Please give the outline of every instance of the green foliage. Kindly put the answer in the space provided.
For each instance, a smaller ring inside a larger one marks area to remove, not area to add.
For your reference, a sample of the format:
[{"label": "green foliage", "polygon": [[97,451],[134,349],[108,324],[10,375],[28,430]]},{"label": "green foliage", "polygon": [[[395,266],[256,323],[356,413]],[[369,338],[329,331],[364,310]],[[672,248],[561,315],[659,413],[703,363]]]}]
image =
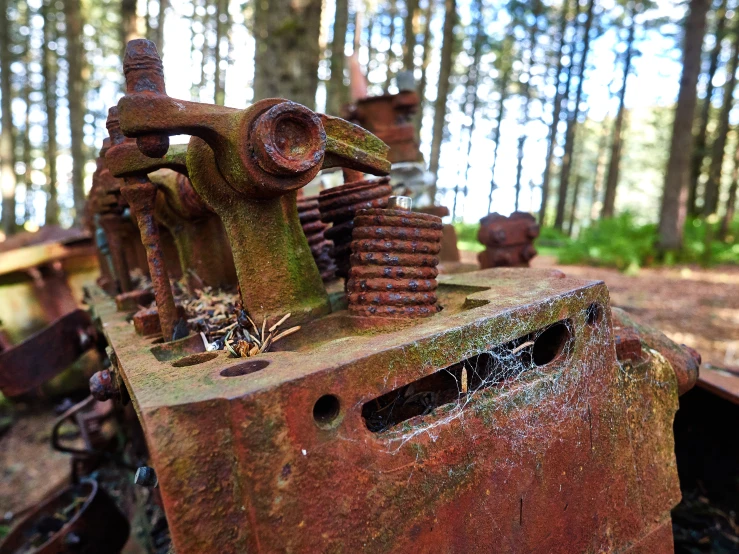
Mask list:
[{"label": "green foliage", "polygon": [[458,241],[458,248],[461,250],[477,252],[484,250],[484,246],[477,240],[477,235],[479,228],[479,223],[471,223],[455,222],[454,225],[457,235]]},{"label": "green foliage", "polygon": [[[590,227],[583,229],[576,241],[562,237],[556,252],[560,264],[582,264],[617,268],[622,271],[634,271],[641,267],[657,264],[657,226],[653,224],[636,224],[633,214],[625,213],[618,217],[595,222]],[[731,226],[724,241],[719,240],[720,228],[720,221],[707,222],[701,218],[686,222],[683,251],[662,262],[667,264],[680,263],[708,265],[717,264],[739,264],[739,219],[735,220]],[[542,234],[539,241],[548,241],[557,237],[557,233],[547,229]]]}]

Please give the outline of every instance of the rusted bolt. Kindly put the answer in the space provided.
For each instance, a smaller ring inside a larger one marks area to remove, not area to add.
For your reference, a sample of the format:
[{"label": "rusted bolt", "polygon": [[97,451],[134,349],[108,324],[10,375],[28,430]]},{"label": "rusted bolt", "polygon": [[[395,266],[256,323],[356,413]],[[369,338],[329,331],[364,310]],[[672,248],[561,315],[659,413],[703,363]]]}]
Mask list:
[{"label": "rusted bolt", "polygon": [[158,481],[155,470],[148,466],[142,466],[137,469],[134,478],[134,483],[140,486],[148,488],[154,488],[158,486]]},{"label": "rusted bolt", "polygon": [[273,107],[260,116],[255,123],[254,136],[257,140],[252,140],[252,145],[260,167],[266,171],[275,175],[288,175],[307,172],[322,162],[326,146],[326,133],[317,114],[298,104],[291,102],[284,102]]},{"label": "rusted bolt", "polygon": [[92,395],[96,400],[105,401],[117,396],[119,391],[112,373],[106,369],[97,372],[93,374],[89,381],[90,391]]}]

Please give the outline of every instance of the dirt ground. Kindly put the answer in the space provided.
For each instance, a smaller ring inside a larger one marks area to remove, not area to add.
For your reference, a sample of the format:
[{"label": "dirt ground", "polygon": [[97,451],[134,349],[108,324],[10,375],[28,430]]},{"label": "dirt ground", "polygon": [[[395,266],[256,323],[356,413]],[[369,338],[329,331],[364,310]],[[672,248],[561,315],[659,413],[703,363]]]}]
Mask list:
[{"label": "dirt ground", "polygon": [[[533,267],[557,267],[569,276],[602,280],[609,286],[613,305],[621,307],[664,332],[674,340],[697,349],[701,354],[705,363],[721,367],[739,367],[739,267],[720,267],[709,269],[690,267],[641,270],[638,275],[626,275],[610,269],[574,266],[557,266],[553,257],[539,256],[534,260]],[[12,410],[13,423],[4,433],[0,427],[0,538],[13,516],[40,499],[68,476],[70,467],[68,456],[52,451],[49,445],[49,435],[55,415],[51,406],[32,408],[27,406]],[[474,253],[463,252],[463,261],[475,262]]]}]

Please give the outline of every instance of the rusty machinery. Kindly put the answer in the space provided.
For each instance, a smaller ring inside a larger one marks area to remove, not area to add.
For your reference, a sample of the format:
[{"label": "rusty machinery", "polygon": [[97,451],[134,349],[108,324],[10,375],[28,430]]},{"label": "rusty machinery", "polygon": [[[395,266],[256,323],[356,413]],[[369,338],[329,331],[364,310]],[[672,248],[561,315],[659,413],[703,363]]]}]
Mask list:
[{"label": "rusty machinery", "polygon": [[534,239],[539,236],[539,226],[532,215],[524,212],[514,212],[508,217],[495,213],[489,214],[481,219],[478,234],[478,240],[485,246],[485,250],[478,254],[478,260],[482,269],[497,267],[528,267],[530,260],[537,254],[533,244]]},{"label": "rusty machinery", "polygon": [[[672,424],[679,395],[694,386],[699,362],[695,355],[611,309],[605,284],[568,278],[556,270],[492,269],[456,275],[437,275],[443,228],[439,216],[408,211],[405,202],[376,192],[376,205],[355,209],[351,220],[346,292],[327,293],[301,224],[295,193],[323,168],[341,165],[379,175],[388,173],[387,146],[365,130],[282,99],[261,100],[243,111],[176,100],[166,97],[159,59],[152,42],[136,40],[128,45],[125,63],[127,93],[118,104],[121,131],[137,142],[120,139],[105,158],[113,174],[128,179],[121,187],[140,187],[153,164],[186,171],[200,200],[221,219],[231,247],[244,310],[264,329],[289,314],[302,327],[266,352],[243,358],[223,350],[210,351],[197,334],[173,341],[165,324],[161,340],[138,335],[129,322],[131,312],[98,287],[89,291],[93,318],[108,340],[112,367],[92,380],[97,397],[131,401],[143,427],[153,470],[141,469],[137,481],[158,486],[176,552],[370,552],[599,551],[672,552],[670,511],[680,497],[673,447]],[[155,200],[148,189],[143,200],[130,197],[153,264],[158,264],[156,236],[148,222]],[[153,280],[157,300],[172,297],[169,281]],[[192,134],[187,148],[168,146],[168,134]],[[362,189],[338,205],[351,208]]]}]

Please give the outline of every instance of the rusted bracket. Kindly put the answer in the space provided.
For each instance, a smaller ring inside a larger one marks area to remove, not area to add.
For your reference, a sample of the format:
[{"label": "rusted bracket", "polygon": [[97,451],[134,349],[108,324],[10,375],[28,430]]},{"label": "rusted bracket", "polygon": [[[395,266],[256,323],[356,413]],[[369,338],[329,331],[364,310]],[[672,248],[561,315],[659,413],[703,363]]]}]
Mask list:
[{"label": "rusted bracket", "polygon": [[291,312],[296,323],[330,312],[328,298],[299,221],[296,204],[296,191],[307,184],[324,168],[340,166],[380,175],[389,173],[388,147],[373,134],[343,120],[315,113],[301,105],[281,99],[265,99],[243,110],[171,99],[165,92],[161,62],[153,42],[141,39],[128,42],[124,64],[128,92],[119,102],[121,130],[128,136],[136,137],[142,153],[153,157],[164,156],[168,150],[168,136],[183,133],[193,135],[188,148],[187,168],[195,190],[223,221],[232,249],[243,302],[250,313],[256,320]]},{"label": "rusted bracket", "polygon": [[60,373],[96,344],[96,334],[90,316],[86,311],[78,309],[59,318],[42,330],[33,335],[21,343],[0,354],[0,392],[9,397],[17,396],[26,393],[43,384]]}]

